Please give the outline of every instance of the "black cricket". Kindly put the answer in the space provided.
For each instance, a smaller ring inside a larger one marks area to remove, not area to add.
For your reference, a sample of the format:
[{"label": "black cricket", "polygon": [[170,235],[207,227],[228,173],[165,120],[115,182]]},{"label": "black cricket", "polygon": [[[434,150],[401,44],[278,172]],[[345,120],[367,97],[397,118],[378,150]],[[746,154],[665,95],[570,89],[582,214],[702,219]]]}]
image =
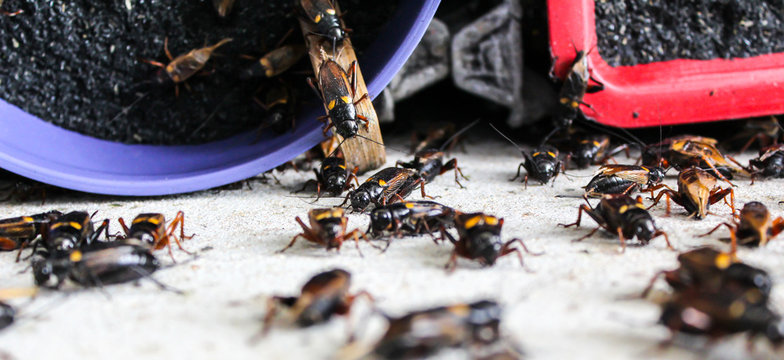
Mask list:
[{"label": "black cricket", "polygon": [[376,206],[385,205],[405,198],[418,186],[420,186],[422,197],[426,197],[424,186],[425,182],[417,172],[409,169],[393,167],[389,167],[381,170],[370,177],[358,187],[347,195],[341,206],[350,200],[353,211],[363,211],[372,204]]},{"label": "black cricket", "polygon": [[563,227],[580,226],[583,212],[587,213],[599,226],[586,235],[575,241],[581,241],[593,235],[601,228],[613,234],[617,234],[624,252],[626,247],[626,240],[636,238],[643,245],[647,245],[654,237],[664,236],[668,248],[672,249],[667,234],[657,228],[650,214],[642,204],[642,198],[638,196],[636,200],[625,194],[614,194],[610,195],[604,195],[596,207],[593,209],[585,196],[586,203],[579,207],[576,223],[558,225]]},{"label": "black cricket", "polygon": [[312,23],[316,25],[316,31],[307,35],[325,38],[331,41],[333,53],[337,46],[342,43],[350,30],[345,28],[341,25],[340,16],[337,11],[331,0],[295,0],[299,2],[299,6],[304,16]]},{"label": "black cricket", "polygon": [[455,246],[448,262],[445,267],[449,271],[453,271],[456,267],[458,257],[479,261],[483,266],[492,266],[501,257],[511,254],[516,253],[522,267],[523,258],[519,248],[512,246],[516,243],[520,245],[526,253],[530,253],[522,240],[517,238],[504,242],[501,238],[501,232],[504,221],[500,218],[482,213],[459,213],[455,218],[455,226],[458,232],[459,237],[456,241],[453,236],[442,229],[442,236],[447,239]]},{"label": "black cricket", "polygon": [[564,166],[562,161],[558,159],[559,151],[550,145],[542,145],[536,148],[531,156],[518,145],[491,124],[489,125],[505,139],[519,149],[525,159],[519,164],[516,176],[509,181],[513,181],[519,177],[523,168],[527,171],[522,180],[527,188],[528,179],[532,178],[539,181],[543,186],[551,180],[555,179]]},{"label": "black cricket", "polygon": [[315,180],[308,180],[298,192],[304,191],[309,186],[315,185],[317,190],[317,200],[321,197],[322,192],[325,191],[329,193],[333,196],[339,196],[345,191],[354,186],[351,182],[353,179],[357,186],[360,186],[356,175],[359,168],[355,166],[351,171],[347,167],[345,159],[340,156],[334,155],[326,158],[322,161],[319,170],[313,170],[316,176]]},{"label": "black cricket", "polygon": [[312,78],[308,78],[308,82],[325,105],[328,111],[327,115],[318,118],[322,121],[327,121],[323,130],[324,135],[333,127],[340,136],[346,139],[356,136],[359,128],[357,122],[361,120],[365,122],[365,127],[368,127],[369,119],[357,113],[356,104],[368,98],[368,94],[363,95],[355,101],[357,83],[356,72],[356,61],[352,62],[348,73],[336,62],[330,58],[322,51],[321,55],[323,60],[317,75],[317,88]]},{"label": "black cricket", "polygon": [[150,275],[160,268],[160,264],[151,251],[149,247],[143,244],[126,241],[119,242],[102,242],[65,254],[46,257],[37,256],[33,259],[32,266],[36,285],[54,289],[59,289],[68,278],[78,285],[85,287],[102,287],[106,285],[128,282],[143,278],[149,278],[159,286],[166,289],[164,285],[152,279]]},{"label": "black cricket", "polygon": [[368,231],[374,236],[380,236],[386,233],[399,237],[406,235],[430,234],[443,228],[449,228],[454,226],[454,218],[457,212],[452,208],[433,201],[422,200],[420,201],[407,201],[395,203],[377,207],[370,212],[370,223]]}]

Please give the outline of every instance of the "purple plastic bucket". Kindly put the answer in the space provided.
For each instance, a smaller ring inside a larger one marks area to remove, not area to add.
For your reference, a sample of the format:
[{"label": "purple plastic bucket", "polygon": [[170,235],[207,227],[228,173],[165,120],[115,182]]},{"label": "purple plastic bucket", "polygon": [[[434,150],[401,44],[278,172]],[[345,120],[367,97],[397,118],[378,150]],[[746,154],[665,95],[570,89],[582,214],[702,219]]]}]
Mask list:
[{"label": "purple plastic bucket", "polygon": [[[320,123],[314,119],[324,111],[319,107],[305,111],[295,132],[275,137],[269,136],[254,144],[255,132],[241,134],[225,140],[199,145],[177,146],[129,145],[92,138],[52,125],[0,99],[0,168],[46,183],[70,189],[102,194],[135,196],[172,194],[201,190],[234,182],[262,173],[295,157],[323,140]],[[412,52],[425,32],[441,0],[402,0],[396,15],[360,59],[364,78],[369,79],[368,92],[373,99],[382,91]]]}]

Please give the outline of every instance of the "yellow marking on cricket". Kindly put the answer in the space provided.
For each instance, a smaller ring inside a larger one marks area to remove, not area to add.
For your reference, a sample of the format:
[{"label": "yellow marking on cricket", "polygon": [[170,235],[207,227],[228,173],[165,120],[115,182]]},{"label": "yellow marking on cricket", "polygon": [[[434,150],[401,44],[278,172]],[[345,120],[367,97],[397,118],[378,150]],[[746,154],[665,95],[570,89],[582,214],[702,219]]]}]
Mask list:
[{"label": "yellow marking on cricket", "polygon": [[472,228],[478,224],[482,219],[482,216],[475,216],[466,221],[464,225],[466,229],[468,229]]},{"label": "yellow marking on cricket", "polygon": [[552,157],[556,157],[556,156],[553,152],[549,152],[548,150],[547,154]]},{"label": "yellow marking on cricket", "polygon": [[629,207],[628,205],[624,205],[619,208],[619,212],[620,214],[624,214],[627,210],[628,212]]},{"label": "yellow marking on cricket", "polygon": [[272,77],[274,74],[274,70],[268,58],[265,57],[260,59],[260,63],[263,69],[264,67],[265,71],[265,76],[268,77]]},{"label": "yellow marking on cricket", "polygon": [[730,316],[734,318],[738,318],[738,317],[742,316],[745,311],[746,307],[741,300],[736,300],[730,305],[729,310]]},{"label": "yellow marking on cricket", "polygon": [[335,100],[331,100],[328,104],[328,109],[330,110],[334,109],[335,105],[336,105],[336,101]]},{"label": "yellow marking on cricket", "polygon": [[568,98],[561,98],[560,101],[560,103],[565,105],[566,104],[570,101],[569,100]]},{"label": "yellow marking on cricket", "polygon": [[75,229],[77,230],[81,230],[82,228],[82,224],[75,222],[69,222],[69,225]]},{"label": "yellow marking on cricket", "polygon": [[78,250],[77,250],[73,252],[72,252],[69,257],[71,262],[78,262],[82,260],[83,256],[82,252]]},{"label": "yellow marking on cricket", "polygon": [[593,145],[598,147],[599,145],[600,147],[600,142],[596,141],[593,141],[592,143]]},{"label": "yellow marking on cricket", "polygon": [[34,220],[33,218],[28,216],[23,216],[25,217],[22,217],[23,222],[33,222]]},{"label": "yellow marking on cricket", "polygon": [[351,102],[351,98],[347,96],[342,96],[341,99],[343,102],[347,104]]},{"label": "yellow marking on cricket", "polygon": [[378,184],[382,186],[386,186],[387,184],[387,182],[382,179],[379,179],[378,182]]},{"label": "yellow marking on cricket", "polygon": [[490,225],[497,225],[499,222],[498,218],[490,216],[485,216],[484,219],[485,224]]},{"label": "yellow marking on cricket", "polygon": [[346,166],[344,165],[337,165],[342,169],[346,169]]},{"label": "yellow marking on cricket", "polygon": [[580,107],[579,106],[579,103],[575,101],[574,100],[571,104],[571,107],[576,108]]},{"label": "yellow marking on cricket", "polygon": [[330,9],[325,10],[326,13],[330,15],[334,15],[336,14],[336,10],[332,8],[328,8]]},{"label": "yellow marking on cricket", "polygon": [[405,203],[405,207],[409,209],[413,209],[415,206],[415,204],[411,203]]},{"label": "yellow marking on cricket", "polygon": [[327,218],[332,217],[332,212],[328,211],[325,211],[318,214],[317,214],[315,218],[317,221],[320,220]]},{"label": "yellow marking on cricket", "polygon": [[759,291],[759,290],[754,289],[746,292],[745,296],[748,302],[754,304],[752,303],[756,303],[761,300],[762,295]]},{"label": "yellow marking on cricket", "polygon": [[646,168],[648,167],[642,166],[640,167],[647,172],[650,172],[650,169]]},{"label": "yellow marking on cricket", "polygon": [[150,223],[154,225],[158,225],[161,221],[157,218],[153,217],[136,217],[132,223],[133,224],[138,224],[136,223],[146,222]]},{"label": "yellow marking on cricket", "polygon": [[536,157],[536,156],[540,155],[540,152],[536,152],[532,154],[532,157]]},{"label": "yellow marking on cricket", "polygon": [[640,203],[636,203],[635,206],[638,208],[645,210],[647,210],[645,206],[644,205]]},{"label": "yellow marking on cricket", "polygon": [[323,170],[326,170],[331,168],[333,166],[330,165],[328,165],[324,167]]},{"label": "yellow marking on cricket", "polygon": [[314,23],[316,23],[316,24],[320,22],[322,18],[320,14],[317,14],[314,19]]},{"label": "yellow marking on cricket", "polygon": [[462,317],[467,315],[470,314],[470,308],[469,306],[464,304],[459,304],[461,305],[455,305],[451,306],[448,308],[451,313]]},{"label": "yellow marking on cricket", "polygon": [[721,253],[723,254],[718,255],[715,260],[715,265],[720,269],[725,269],[731,265],[732,264],[732,260],[730,255],[725,253]]}]

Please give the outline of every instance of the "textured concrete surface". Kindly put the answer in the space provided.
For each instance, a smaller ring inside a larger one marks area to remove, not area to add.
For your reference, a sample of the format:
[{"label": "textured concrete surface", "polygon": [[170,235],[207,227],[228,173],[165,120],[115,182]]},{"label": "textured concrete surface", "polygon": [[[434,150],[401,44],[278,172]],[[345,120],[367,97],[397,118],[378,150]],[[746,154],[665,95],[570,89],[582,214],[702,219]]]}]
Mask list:
[{"label": "textured concrete surface", "polygon": [[[250,346],[249,341],[259,330],[267,295],[295,295],[309,276],[337,265],[354,273],[352,291],[367,290],[376,297],[378,307],[393,315],[432,306],[491,297],[505,305],[503,330],[508,337],[521,344],[532,359],[619,359],[664,358],[693,359],[775,358],[761,340],[754,355],[747,353],[742,336],[708,346],[695,341],[662,350],[657,345],[668,337],[668,331],[656,324],[660,308],[649,300],[629,299],[641,291],[655,272],[676,266],[676,253],[667,249],[661,237],[645,247],[629,247],[623,255],[614,237],[600,233],[580,243],[571,242],[594,227],[589,218],[579,230],[556,227],[575,220],[581,189],[594,170],[569,171],[570,177],[560,176],[553,187],[509,182],[521,158],[518,152],[506,143],[478,140],[467,145],[468,153],[456,153],[465,174],[472,178],[459,190],[449,174],[426,186],[429,193],[443,203],[465,211],[485,211],[505,218],[504,238],[522,237],[531,250],[545,254],[525,257],[525,270],[514,256],[503,258],[491,269],[460,259],[457,271],[448,275],[443,269],[451,250],[447,245],[435,246],[428,236],[395,241],[385,254],[366,244],[361,244],[362,258],[351,243],[335,254],[301,241],[284,254],[275,254],[300,230],[293,217],[304,217],[310,208],[340,204],[340,199],[326,198],[313,205],[307,195],[289,193],[313,176],[311,171],[276,173],[282,184],[253,182],[253,189],[212,191],[162,198],[122,198],[76,195],[50,201],[44,207],[37,203],[2,205],[2,216],[29,214],[51,209],[100,211],[95,218],[131,218],[141,212],[162,212],[171,218],[179,209],[186,212],[185,232],[198,234],[184,245],[199,254],[192,262],[186,253],[175,251],[179,264],[156,273],[154,278],[185,291],[184,296],[162,291],[148,281],[68,293],[45,292],[32,302],[13,300],[21,312],[18,324],[0,332],[0,351],[16,359],[142,359],[260,359],[319,359],[332,357],[346,340],[346,322],[342,319],[307,329],[278,326],[267,337]],[[703,244],[726,246],[717,239],[728,234],[723,230],[708,238],[694,237],[729,219],[729,208],[719,204],[713,208],[715,214],[702,221],[688,219],[679,208],[665,218],[663,205],[652,210],[660,227],[669,233],[675,247],[682,251]],[[747,180],[737,179],[737,204],[753,200],[764,202],[775,216],[784,215],[782,180],[762,181],[750,187]],[[784,278],[784,242],[777,240],[764,249],[740,249],[742,260],[767,269],[780,284]],[[30,286],[33,282],[31,273],[19,274],[28,264],[14,262],[12,253],[0,254],[0,287]],[[367,317],[369,304],[359,302],[351,320],[355,324]],[[349,228],[367,228],[367,215],[350,214]],[[384,323],[376,319],[361,336],[369,343]],[[773,305],[782,310],[784,286],[774,286]],[[441,354],[445,358],[462,358],[460,350]],[[389,163],[406,156],[390,150]],[[166,264],[172,263],[163,250],[158,257]],[[675,187],[675,177],[665,181]]]}]

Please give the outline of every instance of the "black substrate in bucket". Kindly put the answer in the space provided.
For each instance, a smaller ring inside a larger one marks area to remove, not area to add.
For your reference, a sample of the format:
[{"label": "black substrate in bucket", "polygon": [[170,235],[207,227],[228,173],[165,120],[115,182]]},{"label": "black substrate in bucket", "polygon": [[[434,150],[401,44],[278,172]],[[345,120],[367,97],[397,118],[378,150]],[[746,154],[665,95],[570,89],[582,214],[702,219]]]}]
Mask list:
[{"label": "black substrate in bucket", "polygon": [[[5,0],[2,6],[5,11],[24,10],[18,16],[0,16],[0,97],[30,113],[64,128],[103,139],[129,143],[166,144],[192,144],[213,141],[258,127],[264,116],[264,110],[253,103],[254,93],[264,85],[263,80],[241,81],[236,74],[252,62],[241,55],[258,57],[275,46],[288,30],[295,30],[287,42],[302,42],[291,0],[260,1],[237,0],[230,16],[223,20],[215,13],[211,0],[193,1],[148,1],[126,0],[102,1],[74,0],[33,1]],[[173,57],[230,37],[233,41],[217,49],[203,72],[180,86],[178,97],[173,86],[158,86],[149,82],[158,69],[142,60],[169,62],[163,50],[166,37]],[[341,0],[340,4],[347,12],[345,19],[352,29],[352,41],[360,51],[371,42],[394,12],[397,1]],[[310,102],[317,103],[304,84],[309,68],[306,58],[297,69],[300,73],[287,76],[287,81]]]},{"label": "black substrate in bucket", "polygon": [[600,54],[612,66],[636,65],[675,59],[693,59],[704,60],[718,58],[742,58],[784,51],[784,0],[725,0],[721,1],[711,0],[596,0],[595,5],[596,29]]}]

